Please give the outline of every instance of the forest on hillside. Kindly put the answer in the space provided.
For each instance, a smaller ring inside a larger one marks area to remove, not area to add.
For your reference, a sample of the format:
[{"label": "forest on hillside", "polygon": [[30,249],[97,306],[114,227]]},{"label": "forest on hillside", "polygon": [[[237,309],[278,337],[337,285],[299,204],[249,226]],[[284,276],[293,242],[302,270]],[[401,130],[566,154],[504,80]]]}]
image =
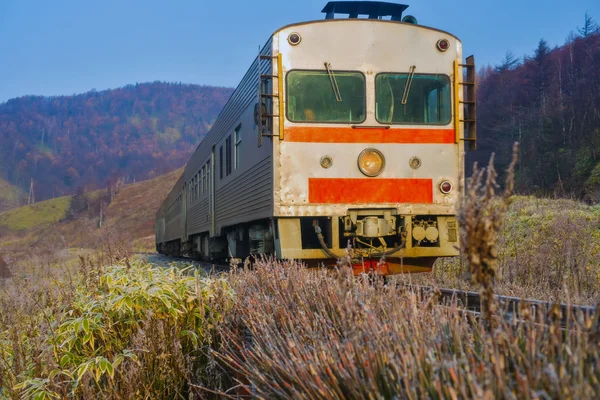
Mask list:
[{"label": "forest on hillside", "polygon": [[504,167],[509,163],[513,141],[521,142],[517,178],[517,192],[545,195],[579,197],[591,202],[600,202],[600,29],[590,16],[586,15],[584,26],[571,34],[563,47],[551,48],[545,40],[541,39],[531,55],[520,58],[509,52],[499,66],[482,68],[478,75],[477,107],[479,150],[469,156],[467,160],[485,162],[490,152],[496,152],[497,162]]},{"label": "forest on hillside", "polygon": [[232,92],[230,88],[156,82],[126,86],[112,90],[88,92],[80,95],[51,97],[29,96],[12,99],[0,105],[0,176],[27,192],[33,178],[36,201],[73,193],[82,188],[91,189],[105,187],[108,181],[117,179],[142,180],[168,172],[182,166],[208,130]]}]

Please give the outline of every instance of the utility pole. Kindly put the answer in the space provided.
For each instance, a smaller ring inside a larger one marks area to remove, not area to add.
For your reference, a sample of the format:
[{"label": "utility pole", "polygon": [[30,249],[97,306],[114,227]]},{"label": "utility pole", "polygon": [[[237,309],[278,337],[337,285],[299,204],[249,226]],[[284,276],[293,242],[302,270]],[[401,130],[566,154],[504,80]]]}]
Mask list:
[{"label": "utility pole", "polygon": [[30,205],[35,203],[34,184],[33,178],[31,178],[30,185],[29,196],[28,201],[28,205]]}]

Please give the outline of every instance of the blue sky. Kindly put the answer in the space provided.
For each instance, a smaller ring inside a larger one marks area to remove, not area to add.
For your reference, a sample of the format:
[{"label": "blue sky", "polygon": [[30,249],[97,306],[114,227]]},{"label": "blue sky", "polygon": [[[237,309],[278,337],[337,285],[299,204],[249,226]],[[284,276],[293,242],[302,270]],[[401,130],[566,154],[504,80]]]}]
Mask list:
[{"label": "blue sky", "polygon": [[[93,88],[100,90],[117,87],[132,83],[156,80],[235,87],[267,37],[280,26],[299,21],[320,19],[325,0],[246,0],[242,1],[168,0],[0,0],[0,102],[22,95],[65,95],[84,92]],[[562,45],[570,32],[582,25],[585,11],[600,21],[600,0],[574,0],[570,2],[550,0],[509,0],[492,2],[487,0],[465,0],[458,2],[436,0],[402,1],[410,6],[406,13],[416,16],[419,23],[448,31],[462,39],[465,55],[475,54],[478,65],[498,63],[509,50],[520,56],[531,53],[542,36],[552,45]]]}]

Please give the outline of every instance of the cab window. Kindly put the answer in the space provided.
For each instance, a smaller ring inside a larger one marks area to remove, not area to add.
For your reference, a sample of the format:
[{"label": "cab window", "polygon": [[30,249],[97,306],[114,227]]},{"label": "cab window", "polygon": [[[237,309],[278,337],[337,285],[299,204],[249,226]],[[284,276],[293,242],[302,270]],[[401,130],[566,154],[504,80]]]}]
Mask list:
[{"label": "cab window", "polygon": [[311,70],[292,70],[287,75],[287,116],[290,121],[297,122],[336,123],[360,123],[364,121],[366,116],[365,77],[361,72],[333,71],[329,74],[327,71]]},{"label": "cab window", "polygon": [[414,74],[411,81],[409,73],[383,73],[377,75],[375,80],[376,116],[377,121],[383,124],[445,125],[451,122],[451,98],[450,91],[451,87],[449,77],[444,75]]}]

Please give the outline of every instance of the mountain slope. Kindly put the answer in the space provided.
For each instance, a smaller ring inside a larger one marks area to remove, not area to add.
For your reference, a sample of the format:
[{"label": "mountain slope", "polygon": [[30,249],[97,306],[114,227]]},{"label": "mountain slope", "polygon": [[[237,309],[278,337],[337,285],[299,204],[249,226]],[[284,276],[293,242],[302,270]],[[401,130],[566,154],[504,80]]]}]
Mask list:
[{"label": "mountain slope", "polygon": [[183,167],[170,173],[148,180],[118,187],[110,196],[105,189],[43,201],[30,206],[24,206],[0,213],[0,253],[11,255],[16,259],[33,251],[59,251],[64,249],[79,248],[93,249],[108,238],[127,246],[132,246],[140,250],[154,250],[154,224],[156,211],[183,171]]},{"label": "mountain slope", "polygon": [[120,178],[131,182],[151,178],[182,166],[208,130],[232,92],[229,88],[154,82],[98,92],[94,91],[78,95],[53,97],[30,96],[12,99],[0,105],[0,176],[25,191],[29,190],[30,181],[33,177],[36,201],[72,194],[80,187],[89,189],[106,187],[108,181],[115,181]]}]

